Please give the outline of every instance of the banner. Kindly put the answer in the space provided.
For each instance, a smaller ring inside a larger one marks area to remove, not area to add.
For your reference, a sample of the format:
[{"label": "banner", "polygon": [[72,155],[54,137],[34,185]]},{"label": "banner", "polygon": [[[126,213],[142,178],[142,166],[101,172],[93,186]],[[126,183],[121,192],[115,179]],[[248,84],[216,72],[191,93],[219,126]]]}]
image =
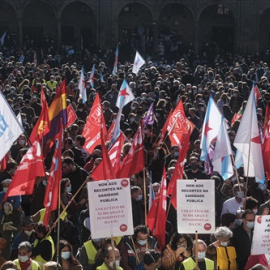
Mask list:
[{"label": "banner", "polygon": [[269,215],[265,215],[263,216],[256,216],[255,220],[252,244],[251,249],[251,254],[253,255],[266,254],[270,254],[270,217]]},{"label": "banner", "polygon": [[131,200],[130,183],[129,179],[115,179],[113,180],[104,180],[92,182],[87,183],[88,193],[90,219],[91,231],[91,236],[93,239],[98,238],[102,238],[116,236],[133,235],[133,224]]},{"label": "banner", "polygon": [[215,182],[212,180],[198,180],[177,180],[177,223],[178,233],[182,233],[193,234],[193,233],[210,234],[215,232]]}]

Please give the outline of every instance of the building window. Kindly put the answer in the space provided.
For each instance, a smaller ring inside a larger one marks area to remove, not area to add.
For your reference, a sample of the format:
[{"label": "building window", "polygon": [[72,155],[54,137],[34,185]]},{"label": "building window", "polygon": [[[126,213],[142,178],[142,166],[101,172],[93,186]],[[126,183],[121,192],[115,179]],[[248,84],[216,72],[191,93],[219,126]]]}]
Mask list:
[{"label": "building window", "polygon": [[217,13],[219,15],[229,15],[230,13],[230,9],[222,4],[218,4]]}]

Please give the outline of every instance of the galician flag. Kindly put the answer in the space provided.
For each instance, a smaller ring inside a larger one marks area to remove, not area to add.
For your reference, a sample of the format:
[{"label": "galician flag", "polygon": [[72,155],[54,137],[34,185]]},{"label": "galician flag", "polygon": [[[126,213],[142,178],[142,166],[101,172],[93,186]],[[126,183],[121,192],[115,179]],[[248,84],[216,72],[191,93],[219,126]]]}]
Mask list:
[{"label": "galician flag", "polygon": [[134,73],[137,75],[140,69],[145,63],[145,61],[139,53],[137,50],[136,53],[133,66],[132,71]]},{"label": "galician flag", "polygon": [[92,88],[94,88],[94,81],[95,77],[94,79],[95,67],[95,63],[92,68],[89,80],[90,83]]},{"label": "galician flag", "polygon": [[119,50],[118,45],[117,45],[115,53],[115,57],[113,69],[113,74],[112,72],[113,76],[114,77],[115,77],[117,72],[117,68],[118,60]]},{"label": "galician flag", "polygon": [[82,66],[81,73],[78,87],[80,92],[80,96],[82,99],[84,104],[87,100],[86,88],[85,83],[84,73],[84,69]]},{"label": "galician flag", "polygon": [[221,123],[222,115],[219,110],[216,104],[212,98],[210,96],[207,109],[203,125],[200,148],[202,149],[200,158],[203,162],[205,160],[208,154],[208,150],[213,139],[216,138],[219,132],[220,127]]},{"label": "galician flag", "polygon": [[261,145],[261,140],[258,126],[256,108],[256,102],[254,90],[254,86],[253,86],[244,112],[234,141],[234,145],[242,154],[244,168],[244,172],[245,176],[252,177],[256,177],[256,183],[264,179],[264,170]]},{"label": "galician flag", "polygon": [[213,170],[218,172],[222,177],[225,180],[231,177],[234,173],[231,159],[232,151],[230,142],[226,128],[224,117],[222,117],[222,120],[216,142],[212,160]]}]

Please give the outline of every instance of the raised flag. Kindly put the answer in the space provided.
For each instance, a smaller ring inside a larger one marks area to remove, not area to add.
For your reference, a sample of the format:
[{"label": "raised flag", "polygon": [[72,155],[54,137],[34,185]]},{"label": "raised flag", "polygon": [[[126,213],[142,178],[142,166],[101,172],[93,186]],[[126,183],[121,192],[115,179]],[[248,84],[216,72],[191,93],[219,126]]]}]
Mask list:
[{"label": "raised flag", "polygon": [[152,179],[152,173],[150,170],[150,177],[149,192],[149,199],[148,208],[148,212],[149,212],[152,206],[153,202],[155,198],[155,193],[153,188]]},{"label": "raised flag", "polygon": [[117,45],[115,53],[115,56],[113,70],[113,74],[112,72],[113,77],[115,77],[117,72],[117,68],[118,60],[119,50],[118,45]]},{"label": "raised flag", "polygon": [[2,160],[13,144],[17,139],[24,131],[23,127],[21,125],[18,120],[13,111],[4,97],[1,91],[0,93],[0,150],[1,148],[0,155],[0,160]]},{"label": "raised flag", "polygon": [[144,135],[143,130],[141,122],[136,133],[133,138],[133,141],[128,153],[125,157],[121,165],[121,168],[118,175],[117,174],[117,178],[125,178],[142,171],[145,165],[144,151],[143,142],[144,137],[142,136]]},{"label": "raised flag", "polygon": [[264,129],[264,137],[262,147],[263,159],[264,163],[264,167],[266,175],[268,182],[270,179],[270,162],[269,164],[270,156],[270,118],[269,103],[267,103],[265,112]]},{"label": "raised flag", "polygon": [[244,167],[244,175],[250,177],[256,177],[256,183],[264,179],[264,173],[263,160],[262,155],[261,142],[258,125],[256,109],[256,102],[255,98],[254,87],[253,87],[250,93],[249,98],[247,103],[234,141],[234,145],[242,154],[243,163]]},{"label": "raised flag", "polygon": [[2,172],[6,169],[8,161],[9,161],[9,152],[8,152],[1,161],[0,164],[0,171]]},{"label": "raised flag", "polygon": [[109,156],[111,161],[112,167],[114,171],[115,175],[118,175],[120,169],[121,161],[122,146],[124,145],[125,139],[125,135],[121,132],[120,131],[120,135],[112,146],[109,151]]},{"label": "raised flag", "polygon": [[209,100],[207,109],[203,125],[200,148],[202,149],[201,151],[201,155],[200,159],[203,161],[205,160],[208,154],[208,150],[213,139],[217,137],[220,128],[222,116],[217,106],[212,97],[210,97]]},{"label": "raised flag", "polygon": [[87,151],[91,154],[94,149],[96,146],[101,144],[101,140],[100,135],[101,137],[100,128],[102,124],[104,139],[105,140],[107,133],[106,126],[103,114],[102,107],[100,101],[99,93],[97,93],[89,115],[86,122],[85,127],[83,131],[82,136],[84,136],[86,140],[84,146]]},{"label": "raised flag", "polygon": [[76,113],[71,104],[69,104],[67,108],[67,117],[68,115],[67,127],[69,127],[77,120],[77,116]]},{"label": "raised flag", "polygon": [[62,178],[62,159],[61,161],[62,153],[62,139],[63,127],[60,123],[60,129],[55,139],[54,144],[55,142],[55,147],[52,161],[50,171],[49,177],[47,183],[44,199],[44,205],[46,209],[43,223],[45,224],[43,225],[48,225],[50,213],[55,210],[56,210],[58,206],[59,192],[59,184]]},{"label": "raised flag", "polygon": [[0,40],[1,44],[2,47],[4,45],[5,37],[7,33],[7,31],[5,31]]},{"label": "raised flag", "polygon": [[153,235],[157,238],[159,245],[161,249],[165,247],[166,224],[167,199],[166,182],[166,173],[165,166],[163,170],[163,175],[160,189],[158,194],[157,195],[147,216],[147,224],[149,228]]},{"label": "raised flag", "polygon": [[229,178],[234,175],[233,167],[231,159],[232,151],[230,142],[228,134],[226,128],[224,117],[222,117],[222,121],[220,126],[220,130],[218,134],[215,146],[212,160],[213,170],[216,171],[222,176],[223,180],[225,180]]},{"label": "raised flag", "polygon": [[104,180],[111,179],[115,179],[116,177],[114,171],[112,167],[111,161],[109,157],[108,151],[105,145],[103,136],[102,131],[102,127],[100,131],[101,135],[101,144],[102,156],[102,160],[97,166],[91,174],[91,178],[92,177],[94,181]]},{"label": "raised flag", "polygon": [[94,78],[95,70],[95,64],[94,64],[91,71],[89,81],[90,83],[92,88],[94,88],[94,82],[95,76]]},{"label": "raised flag", "polygon": [[30,142],[33,143],[37,138],[37,140],[41,140],[43,136],[49,132],[50,130],[50,123],[48,111],[48,106],[45,95],[43,89],[41,89],[41,99],[40,97],[42,107],[40,115],[38,120],[35,125],[29,138]]},{"label": "raised flag", "polygon": [[145,61],[139,53],[137,50],[136,53],[133,66],[132,71],[134,73],[137,75],[140,69],[145,63]]},{"label": "raised flag", "polygon": [[43,137],[43,141],[47,144],[46,151],[44,152],[47,152],[49,147],[53,141],[53,138],[58,134],[60,130],[60,126],[64,125],[64,127],[67,123],[67,111],[66,96],[66,92],[65,79],[61,84],[56,90],[56,94],[49,108],[48,112],[50,123],[50,131]]},{"label": "raised flag", "polygon": [[100,72],[100,82],[104,83],[105,81],[101,70]]},{"label": "raised flag", "polygon": [[165,137],[166,131],[167,133],[168,124],[172,115],[173,111],[171,110],[166,120],[166,121],[163,126],[160,134],[160,138],[157,144],[158,145],[160,145],[163,141]]},{"label": "raised flag", "polygon": [[233,125],[235,121],[237,121],[241,119],[243,112],[243,108],[241,107],[239,111],[236,113],[234,115],[231,121],[231,125]]},{"label": "raised flag", "polygon": [[125,79],[124,79],[119,92],[117,100],[116,105],[119,109],[116,117],[115,122],[114,128],[112,134],[112,139],[111,144],[112,144],[116,141],[120,134],[120,123],[122,111],[124,106],[126,105],[134,99],[135,99],[134,95],[133,95],[132,91],[129,86]]},{"label": "raised flag", "polygon": [[255,85],[254,88],[255,97],[256,101],[256,106],[258,104],[258,100],[262,97],[261,96],[259,89],[257,85]]},{"label": "raised flag", "polygon": [[16,171],[15,175],[14,175],[7,191],[3,200],[4,201],[8,198],[6,197],[21,195],[29,195],[33,194],[34,186],[36,177],[41,176],[39,177],[45,176],[45,172],[42,153],[40,143],[39,141],[35,141],[31,146],[23,157]]},{"label": "raised flag", "polygon": [[167,130],[171,143],[171,145],[178,145],[180,149],[182,149],[184,143],[189,143],[186,139],[192,132],[194,128],[194,124],[186,118],[183,106],[182,100],[180,100],[173,112],[168,122]]},{"label": "raised flag", "polygon": [[21,125],[22,125],[22,121],[21,112],[19,112],[16,117],[17,117],[18,120]]},{"label": "raised flag", "polygon": [[80,78],[78,86],[79,92],[81,94],[79,94],[82,99],[82,101],[84,104],[87,100],[86,88],[84,74],[84,68],[82,67],[81,71]]},{"label": "raised flag", "polygon": [[153,125],[155,120],[154,107],[154,103],[152,103],[149,108],[147,112],[145,114],[143,120],[143,125]]}]

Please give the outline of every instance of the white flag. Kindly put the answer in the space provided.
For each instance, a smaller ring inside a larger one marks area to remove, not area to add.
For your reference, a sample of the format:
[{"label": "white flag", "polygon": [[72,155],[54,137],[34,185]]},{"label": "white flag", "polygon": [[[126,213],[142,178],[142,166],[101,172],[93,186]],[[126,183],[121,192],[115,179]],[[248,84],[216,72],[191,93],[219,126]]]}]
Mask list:
[{"label": "white flag", "polygon": [[222,120],[217,138],[213,156],[212,160],[213,170],[219,172],[223,179],[225,180],[231,177],[234,173],[232,164],[231,159],[232,151],[231,146],[226,128],[226,123],[225,125],[224,117],[222,117]]},{"label": "white flag", "polygon": [[137,50],[136,53],[133,66],[132,72],[136,74],[136,75],[138,74],[139,70],[145,63],[145,61],[142,57],[138,52]]},{"label": "white flag", "polygon": [[24,130],[8,103],[1,92],[0,93],[0,150],[1,148],[0,155],[0,160],[2,160],[5,155],[9,150],[12,145],[17,139],[24,131]]},{"label": "white flag", "polygon": [[254,87],[253,87],[251,92],[241,120],[239,128],[234,141],[234,145],[242,154],[244,168],[244,172],[245,176],[256,177],[257,182],[264,179],[264,170],[262,154],[261,146],[261,142],[257,119],[256,106]]},{"label": "white flag", "polygon": [[84,104],[87,100],[86,88],[85,83],[84,73],[84,69],[82,66],[80,78],[78,86],[80,92],[80,96],[82,99]]},{"label": "white flag", "polygon": [[18,120],[22,127],[22,123],[21,112],[19,112],[17,116],[16,116]]},{"label": "white flag", "polygon": [[7,31],[5,31],[5,32],[2,36],[0,40],[1,44],[2,47],[4,45],[5,37],[7,33]]}]

